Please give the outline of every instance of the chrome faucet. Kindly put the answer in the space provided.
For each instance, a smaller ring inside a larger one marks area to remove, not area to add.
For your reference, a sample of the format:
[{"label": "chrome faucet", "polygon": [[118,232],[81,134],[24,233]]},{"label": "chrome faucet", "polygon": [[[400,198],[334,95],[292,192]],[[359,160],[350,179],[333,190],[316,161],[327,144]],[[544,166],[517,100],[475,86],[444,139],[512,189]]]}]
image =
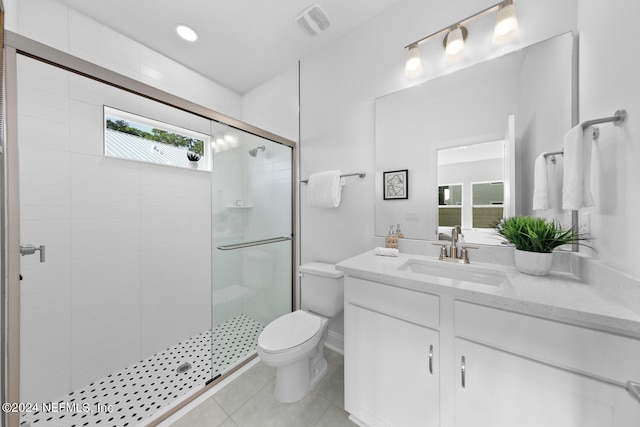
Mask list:
[{"label": "chrome faucet", "polygon": [[452,228],[451,235],[451,243],[449,252],[447,252],[446,243],[433,243],[431,244],[441,246],[439,260],[450,262],[455,262],[469,264],[468,249],[477,249],[480,247],[473,245],[461,245],[460,253],[458,256],[458,242],[459,236],[464,236],[461,231],[461,227],[457,225]]},{"label": "chrome faucet", "polygon": [[457,242],[460,235],[464,236],[463,235],[461,231],[461,226],[457,225],[452,228],[451,235],[452,239],[451,240],[450,253],[449,257],[452,258],[457,259],[458,257],[458,253]]}]

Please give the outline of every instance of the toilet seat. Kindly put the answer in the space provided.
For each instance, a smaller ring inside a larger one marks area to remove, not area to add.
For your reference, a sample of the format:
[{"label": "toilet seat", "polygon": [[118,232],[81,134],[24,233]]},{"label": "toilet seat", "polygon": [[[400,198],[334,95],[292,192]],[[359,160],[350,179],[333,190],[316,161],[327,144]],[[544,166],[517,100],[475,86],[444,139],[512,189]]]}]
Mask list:
[{"label": "toilet seat", "polygon": [[308,313],[302,310],[298,310],[282,316],[276,319],[265,327],[258,339],[258,345],[264,352],[271,353],[279,353],[286,352],[311,340],[322,330],[322,318]]}]

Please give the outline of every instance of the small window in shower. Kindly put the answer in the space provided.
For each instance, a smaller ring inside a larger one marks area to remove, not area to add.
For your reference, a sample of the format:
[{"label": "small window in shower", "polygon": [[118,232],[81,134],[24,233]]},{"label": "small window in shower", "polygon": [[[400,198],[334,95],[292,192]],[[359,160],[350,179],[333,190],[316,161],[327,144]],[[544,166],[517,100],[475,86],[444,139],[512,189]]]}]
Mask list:
[{"label": "small window in shower", "polygon": [[104,106],[104,154],[108,156],[163,165],[209,171],[211,170],[211,136],[199,132],[118,110]]}]

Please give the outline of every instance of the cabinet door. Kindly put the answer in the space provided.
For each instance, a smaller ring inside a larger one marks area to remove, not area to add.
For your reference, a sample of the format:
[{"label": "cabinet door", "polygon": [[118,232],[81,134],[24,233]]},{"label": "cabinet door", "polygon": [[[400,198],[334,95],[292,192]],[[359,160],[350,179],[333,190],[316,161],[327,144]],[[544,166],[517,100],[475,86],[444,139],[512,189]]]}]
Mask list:
[{"label": "cabinet door", "polygon": [[456,392],[456,427],[516,427],[624,427],[637,426],[640,419],[640,404],[631,397],[624,388],[485,346],[456,338],[457,381]]},{"label": "cabinet door", "polygon": [[394,426],[401,427],[424,426],[439,426],[439,381],[437,352],[439,335],[437,331],[370,310],[348,304],[345,309],[345,403],[347,411],[369,426]]}]

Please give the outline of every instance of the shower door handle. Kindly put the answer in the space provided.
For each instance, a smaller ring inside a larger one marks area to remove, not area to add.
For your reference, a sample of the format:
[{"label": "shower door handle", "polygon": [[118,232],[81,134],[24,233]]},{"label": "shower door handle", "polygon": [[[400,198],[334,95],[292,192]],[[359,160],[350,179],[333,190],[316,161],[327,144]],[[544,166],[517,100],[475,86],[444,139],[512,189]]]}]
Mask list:
[{"label": "shower door handle", "polygon": [[286,236],[282,237],[279,237],[267,239],[252,241],[236,244],[226,245],[217,247],[218,250],[232,250],[239,249],[268,244],[275,243],[292,240],[292,236]]},{"label": "shower door handle", "polygon": [[22,256],[35,254],[34,253],[39,250],[40,260],[41,263],[45,262],[45,247],[44,245],[40,245],[39,247],[32,244],[27,244],[25,245],[20,245],[20,253]]}]

